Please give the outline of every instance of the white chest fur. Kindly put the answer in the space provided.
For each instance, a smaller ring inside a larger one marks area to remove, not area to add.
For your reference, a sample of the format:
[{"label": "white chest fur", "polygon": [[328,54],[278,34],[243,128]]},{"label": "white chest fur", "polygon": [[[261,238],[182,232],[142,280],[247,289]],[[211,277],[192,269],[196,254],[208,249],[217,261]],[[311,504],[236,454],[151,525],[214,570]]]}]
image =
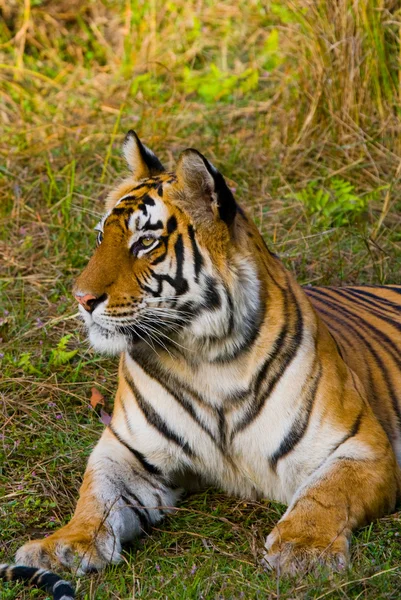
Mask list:
[{"label": "white chest fur", "polygon": [[[218,485],[230,493],[247,497],[266,497],[288,503],[299,483],[298,478],[291,467],[291,460],[285,461],[287,466],[276,472],[269,464],[269,458],[279,445],[287,429],[304,381],[313,361],[313,355],[308,344],[304,343],[300,347],[291,365],[263,406],[257,419],[233,436],[237,425],[248,411],[253,399],[247,392],[250,387],[254,365],[218,364],[205,364],[191,372],[191,386],[180,387],[179,369],[175,370],[174,385],[149,374],[130,356],[126,354],[126,369],[135,384],[135,390],[128,386],[123,394],[124,411],[117,412],[113,419],[113,424],[125,439],[134,440],[135,447],[166,471],[191,471],[208,483]],[[182,381],[188,380],[187,373],[182,373]]]}]

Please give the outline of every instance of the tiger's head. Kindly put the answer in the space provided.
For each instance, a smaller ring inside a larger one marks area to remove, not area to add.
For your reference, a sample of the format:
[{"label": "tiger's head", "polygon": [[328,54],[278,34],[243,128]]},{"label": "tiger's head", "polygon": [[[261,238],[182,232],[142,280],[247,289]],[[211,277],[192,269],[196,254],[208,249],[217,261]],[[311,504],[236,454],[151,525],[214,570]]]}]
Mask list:
[{"label": "tiger's head", "polygon": [[212,359],[235,352],[254,334],[260,320],[260,284],[256,265],[253,259],[251,238],[259,235],[254,225],[248,221],[220,172],[198,151],[189,148],[180,155],[174,172],[166,172],[160,161],[139,139],[135,132],[129,131],[122,149],[131,173],[107,198],[105,214],[97,226],[97,247],[88,264],[74,285],[74,292],[93,347],[101,352],[116,354],[129,349],[136,344],[146,344],[153,349],[166,349],[173,344],[176,349],[190,345],[199,352],[207,351]]}]

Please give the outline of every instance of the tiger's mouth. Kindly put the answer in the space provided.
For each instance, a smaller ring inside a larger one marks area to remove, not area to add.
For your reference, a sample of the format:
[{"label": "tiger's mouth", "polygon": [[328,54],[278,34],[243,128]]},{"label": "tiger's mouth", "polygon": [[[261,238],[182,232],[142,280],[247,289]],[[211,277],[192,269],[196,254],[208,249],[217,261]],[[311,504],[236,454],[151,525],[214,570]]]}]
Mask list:
[{"label": "tiger's mouth", "polygon": [[115,356],[120,354],[128,349],[129,345],[129,341],[126,336],[122,334],[116,329],[108,329],[93,320],[91,323],[86,323],[89,341],[92,347],[97,351],[103,354]]},{"label": "tiger's mouth", "polygon": [[118,331],[118,327],[111,323],[103,323],[96,315],[88,313],[87,311],[79,307],[79,311],[86,328],[90,344],[94,350],[107,355],[118,355],[128,349],[129,341],[125,335]]},{"label": "tiger's mouth", "polygon": [[144,299],[132,307],[132,312],[125,309],[125,314],[108,314],[107,303],[102,303],[95,307],[93,311],[89,312],[80,305],[79,310],[86,327],[90,344],[95,350],[108,355],[115,355],[128,350],[135,345],[143,343],[152,351],[157,351],[164,348],[167,352],[169,347],[179,348],[182,343],[181,337],[196,315],[196,306],[188,302],[179,308],[176,303],[176,298],[168,297],[169,298]]},{"label": "tiger's mouth", "polygon": [[151,322],[140,314],[132,316],[129,320],[125,319],[114,318],[104,315],[89,314],[85,312],[80,311],[86,326],[90,343],[95,350],[108,355],[116,355],[127,350],[134,345],[144,343],[151,349],[168,346],[170,341],[174,345],[179,326],[182,327],[182,323],[173,325],[170,321],[164,322],[160,320]]}]

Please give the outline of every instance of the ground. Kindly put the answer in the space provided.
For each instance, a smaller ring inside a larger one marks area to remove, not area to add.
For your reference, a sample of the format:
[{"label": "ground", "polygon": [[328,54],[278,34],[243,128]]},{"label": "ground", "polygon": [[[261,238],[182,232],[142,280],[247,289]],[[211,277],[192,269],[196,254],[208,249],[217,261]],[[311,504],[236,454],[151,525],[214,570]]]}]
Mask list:
[{"label": "ground", "polygon": [[[0,183],[0,369],[0,562],[11,560],[17,548],[30,537],[42,536],[67,521],[72,513],[85,462],[104,425],[90,405],[92,386],[104,394],[110,412],[116,383],[117,362],[100,357],[89,350],[71,293],[72,282],[85,264],[95,244],[94,228],[106,193],[125,170],[119,149],[125,131],[133,127],[170,169],[184,148],[197,147],[225,174],[238,199],[253,215],[268,243],[303,284],[401,283],[401,132],[399,87],[401,14],[397,3],[386,1],[341,2],[236,0],[124,1],[0,0]],[[185,499],[178,512],[128,550],[121,565],[78,579],[77,586],[81,599],[247,599],[398,598],[401,585],[401,516],[399,512],[375,522],[353,535],[350,570],[340,575],[284,580],[264,571],[258,563],[264,538],[285,509],[278,504],[230,499],[214,489]],[[12,585],[1,588],[1,600],[43,598],[43,593]]]}]

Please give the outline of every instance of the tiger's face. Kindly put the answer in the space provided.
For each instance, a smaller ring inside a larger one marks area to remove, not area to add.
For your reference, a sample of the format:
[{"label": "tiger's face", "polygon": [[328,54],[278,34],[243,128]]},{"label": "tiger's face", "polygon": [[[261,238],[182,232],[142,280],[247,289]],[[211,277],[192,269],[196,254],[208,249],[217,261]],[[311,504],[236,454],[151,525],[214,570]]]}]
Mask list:
[{"label": "tiger's face", "polygon": [[196,150],[187,150],[180,156],[175,173],[166,173],[160,162],[140,141],[134,132],[129,132],[124,145],[124,154],[133,174],[112,192],[106,202],[106,212],[97,227],[98,235],[97,247],[87,266],[75,283],[74,290],[93,348],[111,354],[119,353],[139,343],[166,349],[171,343],[180,348],[180,342],[197,340],[203,343],[232,334],[234,326],[232,284],[241,267],[237,256],[233,256],[233,239],[237,205],[221,174]]}]

